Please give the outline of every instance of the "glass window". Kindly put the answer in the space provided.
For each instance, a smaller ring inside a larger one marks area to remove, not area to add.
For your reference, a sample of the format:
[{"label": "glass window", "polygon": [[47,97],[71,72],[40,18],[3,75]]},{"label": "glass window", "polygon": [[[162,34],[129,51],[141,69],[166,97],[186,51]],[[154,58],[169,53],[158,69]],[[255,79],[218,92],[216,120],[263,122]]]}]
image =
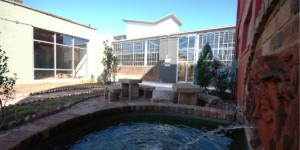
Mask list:
[{"label": "glass window", "polygon": [[61,34],[56,34],[56,40],[57,44],[60,44],[72,46],[72,37],[70,36],[65,35]]},{"label": "glass window", "polygon": [[72,47],[65,46],[59,45],[57,45],[56,48],[56,61],[57,69],[72,69]]},{"label": "glass window", "polygon": [[202,49],[203,48],[202,44],[203,36],[201,35],[199,35],[199,49]]},{"label": "glass window", "polygon": [[34,70],[34,79],[38,80],[43,79],[54,79],[54,70]]},{"label": "glass window", "polygon": [[[82,39],[76,38],[66,35],[47,31],[38,29],[34,29],[34,79],[62,79],[83,78],[87,78],[87,49],[86,51],[88,41]],[[56,35],[56,41],[54,41],[54,35]],[[77,47],[74,47],[75,42]],[[78,74],[76,73],[81,72]]]},{"label": "glass window", "polygon": [[187,42],[188,38],[186,37],[179,37],[179,49],[182,49],[187,48]]},{"label": "glass window", "polygon": [[44,43],[35,41],[34,44],[34,68],[42,68],[53,69],[54,67],[54,45],[52,44]]},{"label": "glass window", "polygon": [[179,50],[178,53],[179,61],[186,61],[187,59],[187,50]]},{"label": "glass window", "polygon": [[54,32],[46,31],[47,30],[36,29],[35,27],[34,32],[34,39],[43,41],[52,42],[53,44],[54,40]]},{"label": "glass window", "polygon": [[147,61],[147,65],[150,66],[154,66],[158,64],[159,60],[159,51],[160,41],[158,40],[149,40],[148,43],[148,48]]},{"label": "glass window", "polygon": [[188,61],[194,61],[194,49],[189,49],[188,52]]},{"label": "glass window", "polygon": [[190,36],[189,39],[189,48],[194,48],[195,42],[195,36]]},{"label": "glass window", "polygon": [[134,65],[142,65],[140,66],[144,65],[144,57],[145,51],[144,47],[145,49],[145,45],[144,41],[140,41],[138,42],[134,42],[134,56],[135,54],[134,58],[135,59],[134,61]]},{"label": "glass window", "polygon": [[82,79],[86,77],[87,72],[84,70],[75,70],[74,73],[74,78],[77,79]]},{"label": "glass window", "polygon": [[68,79],[72,78],[72,71],[62,71],[58,70],[56,73],[56,79]]},{"label": "glass window", "polygon": [[75,47],[84,48],[86,49],[87,47],[88,40],[81,39],[79,38],[75,38],[74,36],[74,45]]},{"label": "glass window", "polygon": [[87,58],[86,53],[87,55],[87,50],[78,48],[75,48],[74,51],[74,69],[78,70],[81,69],[86,69],[87,62]]}]

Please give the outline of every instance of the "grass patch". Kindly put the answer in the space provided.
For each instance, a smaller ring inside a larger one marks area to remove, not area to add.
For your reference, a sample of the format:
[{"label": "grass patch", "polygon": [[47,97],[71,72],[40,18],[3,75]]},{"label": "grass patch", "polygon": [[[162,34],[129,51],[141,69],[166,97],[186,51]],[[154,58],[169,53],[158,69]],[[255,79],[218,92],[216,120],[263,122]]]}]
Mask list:
[{"label": "grass patch", "polygon": [[19,115],[24,115],[35,114],[36,112],[33,108],[22,106],[16,109],[16,114]]},{"label": "grass patch", "polygon": [[30,106],[33,107],[37,107],[41,106],[41,102],[33,102],[35,103],[30,103]]},{"label": "grass patch", "polygon": [[52,106],[47,106],[46,109],[48,110],[52,110],[56,108],[55,106],[51,105]]},{"label": "grass patch", "polygon": [[54,105],[53,101],[54,100],[49,99],[45,100],[46,105]]}]

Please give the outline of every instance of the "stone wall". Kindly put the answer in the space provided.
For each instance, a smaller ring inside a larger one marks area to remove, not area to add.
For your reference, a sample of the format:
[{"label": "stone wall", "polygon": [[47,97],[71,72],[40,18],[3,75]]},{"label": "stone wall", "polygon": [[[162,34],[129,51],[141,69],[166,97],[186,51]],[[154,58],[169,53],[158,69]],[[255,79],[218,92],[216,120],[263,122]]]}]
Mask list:
[{"label": "stone wall", "polygon": [[117,75],[117,79],[123,78],[127,78],[138,79],[149,81],[160,81],[159,74],[159,67],[157,66],[152,67],[142,66],[120,66]]},{"label": "stone wall", "polygon": [[[238,27],[240,33],[238,37],[240,41],[238,49],[240,53],[239,60],[247,60],[244,64],[239,66],[239,80],[238,89],[243,92],[237,97],[242,100],[245,109],[244,112],[248,124],[256,124],[258,128],[249,130],[250,140],[251,146],[255,149],[292,149],[299,150],[299,43],[299,0],[267,0],[265,1],[257,0],[250,2],[244,2],[250,4],[245,4],[244,11],[245,15],[241,15],[242,17],[237,19],[241,21]],[[248,48],[241,46],[245,37],[242,33],[247,21],[242,22],[249,18],[247,14],[249,7],[253,13],[249,15],[253,18],[253,27],[250,34],[251,43]],[[242,55],[246,48],[247,54]]]}]

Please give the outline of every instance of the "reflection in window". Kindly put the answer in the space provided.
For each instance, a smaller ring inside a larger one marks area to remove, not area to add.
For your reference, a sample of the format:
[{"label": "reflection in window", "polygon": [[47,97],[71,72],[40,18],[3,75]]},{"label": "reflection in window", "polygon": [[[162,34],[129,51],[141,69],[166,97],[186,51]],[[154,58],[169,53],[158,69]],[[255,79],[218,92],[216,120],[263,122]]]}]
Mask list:
[{"label": "reflection in window", "polygon": [[160,41],[158,40],[149,40],[148,43],[148,48],[147,61],[147,65],[150,66],[154,66],[158,64],[159,60],[159,53]]},{"label": "reflection in window", "polygon": [[[234,51],[234,38],[235,30],[233,29],[229,29],[231,30],[213,31],[214,32],[199,33],[198,36],[199,40],[198,55],[199,56],[205,44],[208,43],[210,44],[212,52],[213,52],[213,58],[216,59],[220,60],[222,63],[227,62],[231,62],[233,57]],[[231,63],[227,63],[225,64],[229,64]]]},{"label": "reflection in window", "polygon": [[144,64],[144,60],[145,48],[144,50],[145,46],[145,42],[143,41],[137,41],[139,42],[134,42],[134,65],[139,66],[143,66]]},{"label": "reflection in window", "polygon": [[54,70],[34,70],[34,79],[54,79]]},{"label": "reflection in window", "polygon": [[67,35],[60,34],[56,34],[56,40],[57,44],[60,44],[72,46],[72,37]]},{"label": "reflection in window", "polygon": [[179,50],[178,53],[179,61],[186,61],[187,59],[187,51],[185,50]]},{"label": "reflection in window", "polygon": [[53,44],[54,40],[54,32],[46,31],[47,30],[36,29],[35,27],[34,32],[34,39],[48,42],[52,42]]},{"label": "reflection in window", "polygon": [[74,38],[74,46],[76,47],[83,48],[87,48],[87,42],[89,41],[82,39],[78,38]]},{"label": "reflection in window", "polygon": [[56,61],[57,69],[72,69],[72,47],[57,45],[56,48]]},{"label": "reflection in window", "polygon": [[71,79],[72,77],[72,71],[61,71],[59,69],[56,73],[56,79]]},{"label": "reflection in window", "polygon": [[74,68],[78,70],[79,69],[86,69],[87,61],[87,57],[86,53],[87,53],[86,49],[75,48],[74,51]]},{"label": "reflection in window", "polygon": [[54,48],[53,44],[44,43],[40,42],[34,42],[34,68],[41,68],[54,69]]},{"label": "reflection in window", "polygon": [[185,36],[179,37],[179,42],[178,59],[180,61],[185,61],[194,62],[194,54],[195,40],[195,36],[189,35],[191,36]]},{"label": "reflection in window", "polygon": [[188,38],[184,36],[185,37],[179,37],[179,49],[183,49],[187,48],[187,42]]}]

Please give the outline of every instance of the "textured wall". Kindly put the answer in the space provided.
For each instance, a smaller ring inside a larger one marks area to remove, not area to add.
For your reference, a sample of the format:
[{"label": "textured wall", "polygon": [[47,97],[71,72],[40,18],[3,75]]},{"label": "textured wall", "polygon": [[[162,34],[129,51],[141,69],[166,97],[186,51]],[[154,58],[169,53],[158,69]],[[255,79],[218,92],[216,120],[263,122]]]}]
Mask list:
[{"label": "textured wall", "polygon": [[148,81],[159,81],[159,68],[156,66],[152,67],[136,66],[120,66],[116,77],[117,79],[124,78],[140,79]]},{"label": "textured wall", "polygon": [[[289,149],[299,150],[299,43],[299,0],[271,0],[267,1],[257,0],[253,1],[239,1],[239,6],[243,6],[242,11],[238,10],[239,13],[237,18],[239,63],[239,79],[238,90],[242,93],[237,93],[240,100],[244,105],[244,112],[248,124],[255,124],[259,128],[249,129],[250,141],[251,146],[255,149],[280,149],[284,150]],[[244,47],[243,42],[247,37],[244,32],[251,17],[252,19],[252,28],[250,34],[250,45]]]}]

